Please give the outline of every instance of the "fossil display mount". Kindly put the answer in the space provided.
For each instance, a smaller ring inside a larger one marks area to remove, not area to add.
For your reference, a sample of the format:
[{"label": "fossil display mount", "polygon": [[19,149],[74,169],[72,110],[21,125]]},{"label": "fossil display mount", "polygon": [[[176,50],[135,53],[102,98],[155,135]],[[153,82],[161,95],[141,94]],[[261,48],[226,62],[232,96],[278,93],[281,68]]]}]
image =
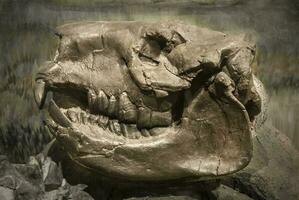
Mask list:
[{"label": "fossil display mount", "polygon": [[230,35],[200,27],[184,24],[180,22],[161,22],[157,23],[135,22],[83,22],[63,25],[56,30],[60,40],[57,54],[53,61],[44,64],[36,76],[34,95],[39,108],[47,108],[49,115],[46,120],[46,125],[72,161],[81,167],[107,177],[131,181],[139,181],[204,180],[234,173],[248,165],[252,156],[252,134],[255,118],[261,110],[261,96],[257,90],[259,82],[253,74],[251,67],[255,56],[255,45],[245,39],[244,35]]}]

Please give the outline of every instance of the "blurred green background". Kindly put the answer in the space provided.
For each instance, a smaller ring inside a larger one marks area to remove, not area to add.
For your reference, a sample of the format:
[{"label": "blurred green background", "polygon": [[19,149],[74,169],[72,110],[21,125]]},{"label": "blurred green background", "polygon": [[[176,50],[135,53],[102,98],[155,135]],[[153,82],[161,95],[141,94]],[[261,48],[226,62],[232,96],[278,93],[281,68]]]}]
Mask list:
[{"label": "blurred green background", "polygon": [[179,20],[192,24],[209,27],[216,30],[227,32],[247,32],[257,40],[258,52],[256,74],[263,81],[270,96],[268,123],[287,135],[299,150],[299,88],[299,2],[295,0],[170,0],[92,0],[88,1],[80,0],[0,0],[0,154],[7,154],[10,160],[17,162],[22,162],[27,159],[29,155],[39,152],[46,143],[51,139],[42,125],[41,116],[34,103],[32,92],[32,85],[34,77],[40,63],[53,58],[57,45],[58,39],[54,34],[54,29],[58,25],[76,21],[103,20],[133,20],[146,21]]}]

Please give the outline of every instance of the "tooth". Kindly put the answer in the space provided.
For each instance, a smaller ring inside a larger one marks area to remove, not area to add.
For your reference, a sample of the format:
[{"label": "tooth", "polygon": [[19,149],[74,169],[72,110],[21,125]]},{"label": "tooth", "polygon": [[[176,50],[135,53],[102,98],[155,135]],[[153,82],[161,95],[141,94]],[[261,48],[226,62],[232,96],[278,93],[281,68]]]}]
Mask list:
[{"label": "tooth", "polygon": [[80,123],[82,123],[82,118],[80,112],[77,112],[76,114],[77,118],[77,122]]},{"label": "tooth", "polygon": [[40,110],[43,106],[46,98],[45,83],[43,80],[39,79],[35,82],[34,95],[34,97],[37,104]]},{"label": "tooth", "polygon": [[71,110],[67,110],[67,115],[70,119],[72,122],[78,122],[77,113],[76,112]]},{"label": "tooth", "polygon": [[151,136],[150,132],[146,129],[141,129],[141,132],[142,136],[147,137]]},{"label": "tooth", "polygon": [[132,139],[138,139],[140,136],[139,130],[137,129],[136,125],[132,124],[126,124],[127,130],[127,138]]},{"label": "tooth", "polygon": [[94,115],[91,114],[89,117],[89,119],[90,123],[94,124],[97,123],[98,117]]},{"label": "tooth", "polygon": [[88,93],[88,100],[89,110],[92,112],[96,111],[95,110],[96,95],[93,91],[89,90]]},{"label": "tooth", "polygon": [[97,123],[98,121],[98,125],[105,129],[106,129],[109,121],[109,118],[105,116],[100,115],[98,118]]},{"label": "tooth", "polygon": [[153,136],[157,136],[163,134],[165,130],[165,128],[154,128],[150,129],[150,134]]},{"label": "tooth", "polygon": [[163,98],[168,96],[170,94],[166,91],[162,90],[154,89],[155,94],[157,98]]},{"label": "tooth", "polygon": [[113,122],[114,130],[117,135],[121,135],[121,130],[120,125],[117,120],[112,120]]},{"label": "tooth", "polygon": [[50,115],[56,123],[60,124],[62,126],[67,127],[71,127],[71,123],[69,119],[61,112],[59,108],[53,100],[52,99],[49,103],[49,107],[48,110]]},{"label": "tooth", "polygon": [[118,112],[118,108],[116,107],[118,107],[116,98],[112,95],[109,100],[109,104],[107,114],[108,112],[108,115],[112,117],[116,117]]},{"label": "tooth", "polygon": [[55,135],[56,136],[57,131],[58,127],[57,125],[52,119],[46,118],[47,119],[43,119],[45,120],[43,121],[46,126],[47,126],[51,133]]},{"label": "tooth", "polygon": [[162,111],[167,111],[171,109],[172,105],[170,102],[166,101],[162,101],[160,105],[160,106],[159,110]]},{"label": "tooth", "polygon": [[139,130],[137,128],[137,131],[135,133],[135,139],[139,139],[141,136],[141,134]]},{"label": "tooth", "polygon": [[113,123],[113,120],[109,120],[108,127],[108,128],[113,134],[115,131]]},{"label": "tooth", "polygon": [[137,119],[137,111],[136,107],[130,100],[126,92],[125,92],[120,95],[119,104],[119,118],[122,122],[123,121],[130,123],[136,123]]},{"label": "tooth", "polygon": [[81,112],[80,116],[81,115],[82,122],[83,124],[87,124],[88,122],[88,116],[85,114],[87,113]]},{"label": "tooth", "polygon": [[106,113],[107,111],[107,110],[109,103],[108,99],[105,93],[101,90],[100,90],[97,98],[97,102],[98,110],[103,113]]},{"label": "tooth", "polygon": [[121,123],[120,125],[121,131],[124,137],[128,137],[128,132],[126,124]]},{"label": "tooth", "polygon": [[152,111],[151,122],[152,127],[159,126],[169,126],[171,124],[172,120],[172,115],[170,111],[164,112],[162,112]]},{"label": "tooth", "polygon": [[139,107],[138,109],[138,113],[137,126],[140,128],[151,127],[151,110],[149,108],[145,107]]}]

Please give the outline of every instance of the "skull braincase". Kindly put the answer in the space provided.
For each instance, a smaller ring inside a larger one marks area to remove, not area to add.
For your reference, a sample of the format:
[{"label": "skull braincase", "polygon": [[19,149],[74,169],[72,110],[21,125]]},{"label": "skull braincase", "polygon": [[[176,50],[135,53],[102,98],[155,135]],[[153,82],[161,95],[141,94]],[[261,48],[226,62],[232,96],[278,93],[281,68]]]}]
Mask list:
[{"label": "skull braincase", "polygon": [[58,28],[57,35],[61,38],[57,54],[53,61],[45,63],[37,75],[35,87],[35,98],[40,108],[43,108],[48,92],[53,92],[53,98],[49,100],[48,110],[50,115],[47,125],[73,161],[83,166],[104,175],[132,180],[167,180],[183,178],[209,178],[232,173],[241,169],[250,162],[252,150],[251,133],[255,118],[261,110],[261,99],[251,67],[255,54],[255,46],[244,39],[243,35],[232,36],[208,29],[176,22],[145,23],[141,22],[84,22],[64,25]]}]

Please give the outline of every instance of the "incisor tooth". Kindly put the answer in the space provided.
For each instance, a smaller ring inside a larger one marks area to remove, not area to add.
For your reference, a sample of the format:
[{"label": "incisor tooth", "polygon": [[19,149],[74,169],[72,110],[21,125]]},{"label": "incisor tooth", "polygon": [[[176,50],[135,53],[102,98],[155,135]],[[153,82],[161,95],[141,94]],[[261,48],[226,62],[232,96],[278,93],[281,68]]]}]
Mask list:
[{"label": "incisor tooth", "polygon": [[107,110],[108,115],[112,117],[116,117],[118,113],[118,103],[115,97],[112,95],[109,100],[108,112]]},{"label": "incisor tooth", "polygon": [[108,99],[105,93],[101,90],[100,90],[98,95],[97,98],[97,107],[99,112],[106,113],[107,111],[107,110],[109,103]]},{"label": "incisor tooth", "polygon": [[43,80],[39,79],[40,80],[37,80],[35,85],[34,94],[35,100],[37,104],[40,109],[42,108],[45,101],[46,95],[45,82]]},{"label": "incisor tooth", "polygon": [[123,121],[130,123],[136,123],[137,119],[137,111],[136,107],[130,100],[126,92],[124,92],[120,95],[119,104],[119,118],[122,122]]}]

